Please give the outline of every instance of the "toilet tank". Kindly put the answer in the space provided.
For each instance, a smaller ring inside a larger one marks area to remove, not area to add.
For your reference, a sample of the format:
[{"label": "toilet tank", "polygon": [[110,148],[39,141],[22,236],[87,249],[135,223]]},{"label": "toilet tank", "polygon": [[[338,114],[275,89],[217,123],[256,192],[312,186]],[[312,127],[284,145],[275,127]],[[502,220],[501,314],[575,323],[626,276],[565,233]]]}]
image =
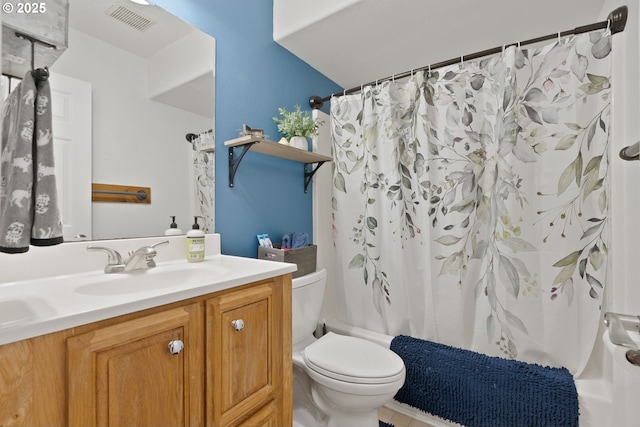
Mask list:
[{"label": "toilet tank", "polygon": [[326,270],[322,269],[313,273],[292,279],[292,335],[293,347],[295,350],[297,344],[309,339],[311,337],[317,326],[322,306],[326,281]]}]

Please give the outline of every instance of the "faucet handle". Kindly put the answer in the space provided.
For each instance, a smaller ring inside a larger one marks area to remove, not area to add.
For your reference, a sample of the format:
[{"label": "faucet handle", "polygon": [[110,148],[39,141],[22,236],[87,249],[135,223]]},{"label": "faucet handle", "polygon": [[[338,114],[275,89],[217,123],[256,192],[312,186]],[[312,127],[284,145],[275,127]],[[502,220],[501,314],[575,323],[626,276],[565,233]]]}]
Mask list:
[{"label": "faucet handle", "polygon": [[154,248],[159,245],[165,244],[169,244],[169,240],[164,240],[166,241],[161,241],[150,245],[151,248]]},{"label": "faucet handle", "polygon": [[116,265],[123,264],[122,258],[119,252],[111,248],[100,246],[94,245],[90,245],[86,247],[87,251],[96,250],[100,250],[106,252],[108,256],[108,265]]},{"label": "faucet handle", "polygon": [[168,244],[170,240],[166,240],[149,245],[141,247],[136,250],[132,250],[128,251],[128,256],[132,256],[137,253],[142,253],[147,257],[153,257],[157,255],[157,251],[155,249],[156,246],[163,244]]},{"label": "faucet handle", "polygon": [[113,249],[102,246],[90,245],[86,247],[87,251],[94,250],[100,250],[106,252],[108,256],[108,263],[105,267],[104,270],[107,274],[120,272],[124,270],[124,264],[121,256],[119,252]]}]

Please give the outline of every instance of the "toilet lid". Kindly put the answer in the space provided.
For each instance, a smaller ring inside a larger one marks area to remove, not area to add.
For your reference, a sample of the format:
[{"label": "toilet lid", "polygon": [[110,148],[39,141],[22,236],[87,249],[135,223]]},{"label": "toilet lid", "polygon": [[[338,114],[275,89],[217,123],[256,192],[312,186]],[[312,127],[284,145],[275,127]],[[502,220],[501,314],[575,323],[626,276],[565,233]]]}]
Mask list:
[{"label": "toilet lid", "polygon": [[338,335],[330,332],[305,348],[303,355],[305,363],[308,367],[321,374],[338,380],[359,383],[386,383],[393,382],[403,377],[405,368],[402,359],[394,352],[375,343],[360,338]]}]

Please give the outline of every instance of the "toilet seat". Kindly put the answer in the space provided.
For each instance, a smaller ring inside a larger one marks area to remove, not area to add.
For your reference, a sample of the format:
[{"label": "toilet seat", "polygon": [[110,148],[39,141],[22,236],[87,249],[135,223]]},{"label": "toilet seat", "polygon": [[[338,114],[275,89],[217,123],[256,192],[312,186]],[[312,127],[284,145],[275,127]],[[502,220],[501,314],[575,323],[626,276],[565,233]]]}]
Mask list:
[{"label": "toilet seat", "polygon": [[305,363],[309,368],[322,375],[341,381],[363,384],[383,384],[395,382],[404,379],[405,369],[402,359],[394,352],[370,341],[353,337],[340,335],[331,332],[304,348],[303,355]]}]

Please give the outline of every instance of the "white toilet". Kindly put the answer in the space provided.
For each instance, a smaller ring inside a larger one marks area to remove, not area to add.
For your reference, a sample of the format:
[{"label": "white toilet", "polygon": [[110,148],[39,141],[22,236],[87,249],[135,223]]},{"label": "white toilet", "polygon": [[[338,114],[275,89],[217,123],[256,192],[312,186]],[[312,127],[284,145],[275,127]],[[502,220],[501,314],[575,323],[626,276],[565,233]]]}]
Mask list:
[{"label": "white toilet", "polygon": [[294,427],[379,427],[377,409],[389,401],[404,384],[405,376],[405,367],[401,358],[389,349],[363,339],[335,334],[330,332],[317,340],[313,335],[319,319],[326,282],[326,271],[323,269],[314,273],[293,279],[292,302],[294,384]]}]

